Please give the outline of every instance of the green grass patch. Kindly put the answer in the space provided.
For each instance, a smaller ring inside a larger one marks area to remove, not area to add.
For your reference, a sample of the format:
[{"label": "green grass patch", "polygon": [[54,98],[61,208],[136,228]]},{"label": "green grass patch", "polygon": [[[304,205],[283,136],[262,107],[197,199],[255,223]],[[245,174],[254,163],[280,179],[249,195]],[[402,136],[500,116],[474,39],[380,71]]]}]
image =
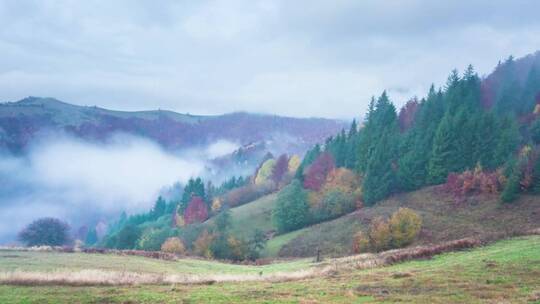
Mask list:
[{"label": "green grass patch", "polygon": [[[0,286],[0,303],[168,303],[393,303],[397,302],[412,303],[537,303],[540,299],[540,236],[530,236],[501,241],[489,246],[465,251],[442,254],[429,260],[415,261],[369,270],[343,270],[330,276],[284,282],[257,282],[217,283],[210,285],[171,285],[73,287],[65,286]],[[306,267],[309,261],[295,261],[299,267]],[[43,254],[41,262],[46,264],[50,256]],[[284,263],[270,266],[274,267],[288,265]],[[249,271],[250,267],[242,268]]]},{"label": "green grass patch", "polygon": [[267,273],[295,271],[309,267],[309,260],[305,259],[275,263],[259,266],[232,264],[206,260],[190,259],[181,259],[177,261],[167,261],[135,256],[122,256],[111,254],[60,253],[56,252],[24,252],[0,251],[0,271],[12,271],[17,270],[46,272],[58,270],[69,270],[98,269],[112,271],[124,271],[150,273],[171,274],[257,274],[261,272]]},{"label": "green grass patch", "polygon": [[283,246],[291,241],[307,230],[308,228],[293,231],[285,234],[279,235],[269,240],[266,244],[266,246],[262,254],[263,257],[277,257],[279,254],[279,252]]}]

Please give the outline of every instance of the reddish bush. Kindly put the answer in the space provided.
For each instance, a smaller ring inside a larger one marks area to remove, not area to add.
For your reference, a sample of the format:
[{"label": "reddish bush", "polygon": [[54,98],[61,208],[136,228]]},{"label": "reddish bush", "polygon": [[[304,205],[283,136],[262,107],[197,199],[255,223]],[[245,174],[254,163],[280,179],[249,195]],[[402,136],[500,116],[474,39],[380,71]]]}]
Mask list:
[{"label": "reddish bush", "polygon": [[184,213],[184,221],[186,224],[190,224],[198,222],[204,222],[208,217],[208,210],[206,205],[202,198],[197,196],[193,196],[186,209]]},{"label": "reddish bush", "polygon": [[483,170],[478,166],[474,171],[468,170],[460,174],[456,173],[450,173],[447,178],[446,182],[443,186],[444,191],[453,195],[457,202],[462,202],[467,195],[480,194],[498,194],[502,189],[504,177],[501,171],[488,172]]},{"label": "reddish bush", "polygon": [[327,176],[331,171],[335,169],[335,165],[333,157],[329,153],[325,152],[320,155],[307,169],[304,179],[304,188],[316,191],[320,190],[322,186],[326,181]]}]

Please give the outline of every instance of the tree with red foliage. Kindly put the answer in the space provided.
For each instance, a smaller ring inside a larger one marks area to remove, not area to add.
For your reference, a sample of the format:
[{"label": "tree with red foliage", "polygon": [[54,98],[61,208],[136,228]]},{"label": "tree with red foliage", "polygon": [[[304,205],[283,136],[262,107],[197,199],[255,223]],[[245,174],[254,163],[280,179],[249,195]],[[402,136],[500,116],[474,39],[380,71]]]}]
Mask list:
[{"label": "tree with red foliage", "polygon": [[408,101],[401,109],[399,113],[398,119],[401,132],[403,132],[409,129],[412,125],[414,121],[419,105],[418,101],[416,98],[412,98],[414,99]]},{"label": "tree with red foliage", "polygon": [[190,224],[198,222],[204,222],[208,217],[208,211],[207,206],[201,197],[197,196],[193,196],[186,209],[184,213],[184,220],[186,224]]},{"label": "tree with red foliage", "polygon": [[319,155],[318,157],[308,168],[304,178],[304,188],[316,191],[320,190],[322,186],[325,182],[328,174],[335,169],[335,165],[333,157],[328,153],[326,152]]},{"label": "tree with red foliage", "polygon": [[281,182],[285,174],[287,173],[289,160],[287,155],[286,154],[282,154],[277,160],[274,166],[271,177],[271,180],[277,185]]}]

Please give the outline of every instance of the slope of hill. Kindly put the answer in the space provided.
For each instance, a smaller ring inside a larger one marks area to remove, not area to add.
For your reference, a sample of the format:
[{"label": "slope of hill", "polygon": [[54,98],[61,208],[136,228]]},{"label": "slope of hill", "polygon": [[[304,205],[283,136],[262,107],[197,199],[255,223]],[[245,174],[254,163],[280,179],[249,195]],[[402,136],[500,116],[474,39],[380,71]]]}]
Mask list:
[{"label": "slope of hill", "polygon": [[[400,207],[406,207],[414,210],[423,217],[423,228],[415,245],[434,243],[468,237],[476,237],[490,235],[499,235],[522,229],[532,229],[540,227],[540,205],[538,196],[523,196],[512,205],[501,205],[499,199],[494,196],[484,196],[472,197],[465,203],[461,205],[456,205],[452,198],[440,193],[436,187],[428,187],[420,190],[395,196],[383,201],[372,207],[362,209],[334,220],[325,222],[275,237],[269,240],[266,252],[266,256],[299,257],[314,256],[318,247],[323,255],[340,256],[351,254],[352,242],[352,236],[359,230],[366,231],[371,221],[377,217],[387,218]],[[252,222],[263,222],[262,218],[252,218]],[[272,197],[266,197],[267,205],[273,204],[267,201]],[[249,226],[250,231],[258,227]],[[248,203],[242,208],[250,208]],[[232,223],[236,221],[235,215]]]},{"label": "slope of hill", "polygon": [[[234,235],[245,238],[251,237],[255,229],[258,229],[268,234],[275,230],[272,223],[272,210],[275,204],[277,194],[273,193],[262,197],[252,202],[230,209],[231,221],[231,231]],[[203,224],[204,226],[209,227],[214,224],[215,217],[213,217]]]},{"label": "slope of hill", "polygon": [[51,98],[28,97],[19,101],[0,104],[0,147],[16,153],[23,151],[29,143],[45,131],[61,131],[86,140],[104,140],[114,133],[121,132],[149,138],[170,149],[188,148],[207,144],[220,139],[228,140],[244,145],[254,142],[266,142],[270,151],[277,150],[277,152],[300,153],[307,148],[331,135],[335,134],[345,126],[344,122],[335,120],[315,118],[293,118],[258,114],[236,113],[214,116],[199,116],[162,110],[133,112],[113,111],[97,107],[77,106]]},{"label": "slope of hill", "polygon": [[[29,286],[0,285],[0,302],[5,303],[151,303],[252,303],[256,302],[281,303],[311,302],[318,303],[391,303],[395,302],[426,303],[537,303],[540,299],[540,236],[530,236],[497,242],[489,246],[468,251],[446,253],[428,260],[412,261],[390,266],[364,270],[353,267],[338,268],[329,275],[310,277],[297,281],[256,280],[249,282],[219,282],[211,281],[207,284],[160,284],[129,286],[81,286],[65,284],[50,286],[33,285]],[[192,269],[181,266],[184,262],[155,261],[150,263],[143,263],[147,271],[158,273],[170,269],[171,265],[189,273],[199,273],[208,277],[224,268],[223,264],[215,262],[195,262]],[[112,267],[116,269],[133,262],[144,262],[145,258],[88,255],[82,260],[70,259],[70,268],[78,269],[96,265],[96,261],[102,261],[96,266],[112,264],[101,260],[121,260]],[[260,267],[234,265],[225,267],[227,273],[247,273],[266,271],[275,271],[279,268],[289,271],[310,267],[309,263],[295,261]],[[7,258],[32,271],[43,271],[43,267],[51,267],[51,261],[67,254],[39,253],[26,254],[33,263],[24,265],[24,259]],[[345,261],[338,259],[327,263],[340,263]],[[0,271],[5,271],[5,264],[0,264]],[[12,256],[26,255],[14,252]],[[79,255],[71,254],[73,258]]]}]

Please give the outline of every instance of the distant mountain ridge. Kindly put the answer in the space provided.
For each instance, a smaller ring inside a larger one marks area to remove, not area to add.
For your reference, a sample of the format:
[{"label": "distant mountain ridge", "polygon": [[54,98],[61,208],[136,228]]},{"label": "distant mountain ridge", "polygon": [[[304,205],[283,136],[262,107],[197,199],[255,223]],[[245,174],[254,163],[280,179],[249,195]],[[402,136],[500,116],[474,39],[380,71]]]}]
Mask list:
[{"label": "distant mountain ridge", "polygon": [[0,103],[0,149],[16,154],[24,153],[29,144],[44,132],[63,132],[81,139],[92,141],[103,141],[113,134],[120,132],[148,138],[171,150],[202,146],[217,140],[229,140],[242,145],[258,142],[265,143],[269,150],[281,153],[302,153],[309,147],[336,133],[346,125],[345,121],[319,118],[296,118],[240,112],[213,116],[203,116],[184,114],[163,110],[129,112],[115,111],[93,106],[80,106],[71,104],[52,98],[28,97],[19,101]]}]

